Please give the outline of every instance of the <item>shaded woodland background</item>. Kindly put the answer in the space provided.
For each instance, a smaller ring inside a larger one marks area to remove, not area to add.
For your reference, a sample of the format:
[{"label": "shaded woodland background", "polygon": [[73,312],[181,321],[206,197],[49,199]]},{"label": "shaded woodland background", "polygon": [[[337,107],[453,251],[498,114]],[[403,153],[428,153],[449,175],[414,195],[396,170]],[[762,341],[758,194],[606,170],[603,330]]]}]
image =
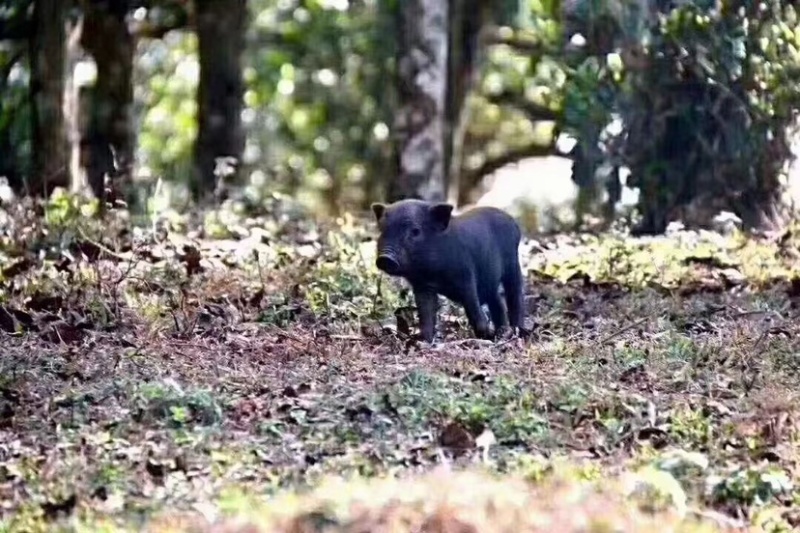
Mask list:
[{"label": "shaded woodland background", "polygon": [[[571,178],[579,191],[571,206],[579,226],[589,214],[607,224],[617,218],[623,185],[639,191],[636,206],[637,232],[658,234],[675,218],[703,226],[722,210],[733,212],[750,228],[772,227],[792,216],[785,192],[800,77],[800,29],[793,1],[538,0],[412,0],[227,0],[205,1],[3,0],[0,6],[0,175],[17,195],[45,195],[60,187],[108,201],[125,200],[136,214],[145,215],[194,202],[234,202],[242,209],[257,210],[278,191],[324,214],[364,208],[374,200],[416,196],[468,204],[481,197],[484,177],[515,162],[557,156],[572,162]],[[535,165],[517,178],[544,187],[555,177]]]},{"label": "shaded woodland background", "polygon": [[[557,522],[561,530],[626,531],[795,531],[800,527],[800,239],[797,109],[800,96],[800,24],[795,3],[786,1],[540,0],[0,0],[0,531],[359,531],[535,531]],[[376,230],[369,203],[405,197],[505,206],[529,230],[520,248],[529,336],[493,341],[475,340],[461,308],[442,298],[437,324],[442,343],[418,344],[412,291],[375,268]],[[429,472],[440,467],[478,469],[491,478]],[[330,477],[378,484],[322,485]]]}]

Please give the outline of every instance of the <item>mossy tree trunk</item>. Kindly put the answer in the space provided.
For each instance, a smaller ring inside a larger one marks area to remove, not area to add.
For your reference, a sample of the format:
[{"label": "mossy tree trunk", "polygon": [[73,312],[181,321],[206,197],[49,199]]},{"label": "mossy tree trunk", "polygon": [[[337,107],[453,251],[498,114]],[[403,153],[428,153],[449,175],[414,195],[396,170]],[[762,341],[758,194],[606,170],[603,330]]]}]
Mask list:
[{"label": "mossy tree trunk", "polygon": [[200,70],[197,98],[198,102],[198,134],[194,149],[194,169],[193,194],[197,199],[214,193],[217,182],[215,167],[217,158],[229,157],[236,160],[234,175],[231,179],[236,179],[236,170],[240,167],[244,144],[244,137],[241,120],[244,87],[241,58],[244,49],[247,18],[246,0],[195,0],[196,29],[198,38]]},{"label": "mossy tree trunk", "polygon": [[66,7],[64,0],[35,0],[33,10],[33,29],[30,40],[30,55],[31,71],[30,90],[32,126],[32,173],[27,188],[29,194],[47,196],[57,187],[69,187],[69,159],[63,106],[64,102],[66,46]]},{"label": "mossy tree trunk", "polygon": [[445,0],[402,0],[398,10],[398,68],[397,77],[399,105],[395,118],[394,130],[397,164],[397,178],[389,184],[387,196],[390,201],[405,198],[418,198],[434,201],[445,200],[447,182],[445,129],[448,79],[448,48],[449,2]]},{"label": "mossy tree trunk", "polygon": [[81,38],[82,47],[94,58],[97,68],[96,84],[90,90],[91,104],[88,132],[82,142],[84,156],[83,160],[89,186],[104,206],[106,199],[105,176],[113,177],[111,190],[121,189],[129,196],[133,169],[135,136],[132,117],[133,97],[133,62],[135,42],[126,22],[126,15],[130,7],[127,0],[87,0],[83,3],[84,11],[84,27]]}]

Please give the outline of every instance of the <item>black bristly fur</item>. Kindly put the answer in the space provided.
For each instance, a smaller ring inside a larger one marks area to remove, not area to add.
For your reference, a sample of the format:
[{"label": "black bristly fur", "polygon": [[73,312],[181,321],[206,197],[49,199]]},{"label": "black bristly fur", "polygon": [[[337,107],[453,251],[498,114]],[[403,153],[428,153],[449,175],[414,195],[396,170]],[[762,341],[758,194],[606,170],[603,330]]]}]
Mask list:
[{"label": "black bristly fur", "polygon": [[[437,295],[440,294],[463,307],[475,335],[480,338],[491,338],[490,325],[480,305],[487,304],[496,332],[509,325],[522,331],[524,318],[523,273],[520,266],[518,250],[521,238],[521,231],[515,220],[502,210],[491,207],[477,207],[457,216],[451,216],[453,207],[447,204],[426,202],[419,200],[403,200],[389,205],[377,203],[371,206],[380,228],[377,267],[387,273],[405,278],[412,287],[418,311],[422,338],[431,343],[436,329]],[[505,293],[505,306],[500,294],[501,284]]]}]

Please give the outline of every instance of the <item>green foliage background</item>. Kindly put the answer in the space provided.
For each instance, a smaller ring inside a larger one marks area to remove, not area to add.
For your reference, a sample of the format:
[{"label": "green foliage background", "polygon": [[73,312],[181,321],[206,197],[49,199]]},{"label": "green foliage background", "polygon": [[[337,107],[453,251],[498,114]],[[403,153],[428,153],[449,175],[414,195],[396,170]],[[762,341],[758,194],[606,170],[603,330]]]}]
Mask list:
[{"label": "green foliage background", "polygon": [[[579,208],[592,212],[602,205],[604,180],[594,177],[602,163],[629,166],[634,184],[643,190],[639,207],[651,229],[662,229],[670,215],[698,198],[708,209],[731,208],[758,219],[757,207],[776,202],[777,174],[789,154],[785,127],[792,123],[798,103],[800,28],[793,4],[782,0],[707,2],[682,2],[679,8],[630,0],[572,0],[509,0],[492,4],[494,28],[482,52],[478,88],[467,101],[472,116],[464,143],[463,171],[474,178],[491,161],[513,152],[522,156],[553,152],[555,136],[564,131],[579,139],[575,180],[584,189]],[[246,131],[244,201],[259,206],[275,191],[286,192],[321,213],[363,207],[379,196],[394,173],[391,130],[396,98],[393,82],[396,52],[396,0],[251,0],[244,73],[246,87],[243,120]],[[187,198],[182,189],[190,178],[192,144],[197,131],[195,92],[198,74],[196,37],[188,29],[170,31],[163,39],[139,41],[136,59],[137,158],[143,191],[170,192],[167,203]],[[3,152],[0,174],[23,175],[29,170],[29,121],[24,43],[0,40],[0,146]],[[8,0],[1,3],[0,19],[10,25],[29,2]],[[615,113],[625,120],[625,128],[613,136],[602,132]],[[586,43],[578,47],[566,45],[574,32],[584,34]],[[631,58],[634,53],[645,60],[637,64]]]}]

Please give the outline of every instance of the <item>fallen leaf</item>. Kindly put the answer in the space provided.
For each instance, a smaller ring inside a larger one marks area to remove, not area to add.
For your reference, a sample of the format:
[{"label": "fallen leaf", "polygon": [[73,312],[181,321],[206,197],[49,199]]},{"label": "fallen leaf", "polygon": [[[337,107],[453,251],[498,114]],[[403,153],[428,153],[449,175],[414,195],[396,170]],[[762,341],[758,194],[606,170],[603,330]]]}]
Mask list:
[{"label": "fallen leaf", "polygon": [[457,450],[467,450],[476,448],[476,442],[474,436],[463,426],[456,422],[450,422],[442,429],[438,440],[441,447]]},{"label": "fallen leaf", "polygon": [[27,258],[23,258],[18,261],[5,268],[1,271],[2,277],[6,279],[10,279],[28,271],[32,267],[34,262]]}]

